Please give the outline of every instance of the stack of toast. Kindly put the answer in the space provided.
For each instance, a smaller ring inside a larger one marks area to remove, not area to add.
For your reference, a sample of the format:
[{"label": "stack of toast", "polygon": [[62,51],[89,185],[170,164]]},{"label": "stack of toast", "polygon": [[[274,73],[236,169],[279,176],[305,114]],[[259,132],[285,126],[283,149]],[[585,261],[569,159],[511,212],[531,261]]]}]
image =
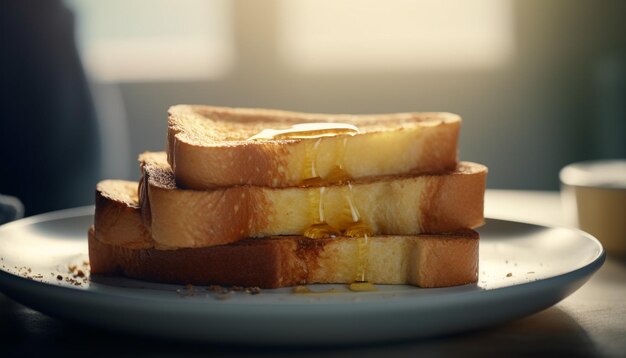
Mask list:
[{"label": "stack of toast", "polygon": [[300,113],[274,110],[178,105],[169,109],[166,152],[147,152],[140,155],[141,178],[139,182],[108,180],[97,183],[95,221],[89,232],[89,254],[92,274],[120,275],[149,281],[198,285],[253,286],[272,288],[321,283],[408,284],[423,287],[443,287],[477,282],[479,234],[472,229],[483,224],[483,203],[487,168],[480,164],[457,161],[457,147],[461,118],[451,113],[405,113],[378,115],[333,115]]}]

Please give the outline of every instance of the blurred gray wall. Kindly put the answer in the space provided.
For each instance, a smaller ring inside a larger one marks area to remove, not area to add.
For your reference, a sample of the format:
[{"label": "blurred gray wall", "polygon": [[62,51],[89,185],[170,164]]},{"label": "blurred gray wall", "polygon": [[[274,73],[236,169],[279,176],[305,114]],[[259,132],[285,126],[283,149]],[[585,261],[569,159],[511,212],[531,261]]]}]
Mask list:
[{"label": "blurred gray wall", "polygon": [[[495,188],[558,190],[558,170],[567,163],[595,158],[626,157],[626,1],[554,1],[515,1],[516,57],[509,66],[491,71],[467,71],[431,72],[427,71],[335,74],[310,76],[291,72],[276,54],[276,10],[273,2],[235,2],[235,34],[237,50],[237,63],[229,76],[220,81],[172,83],[124,83],[119,85],[120,100],[123,104],[130,134],[129,156],[133,158],[143,150],[163,150],[165,140],[167,107],[179,103],[197,103],[228,106],[277,108],[301,111],[337,113],[372,113],[410,111],[448,111],[458,113],[464,118],[460,149],[460,159],[482,162],[490,167],[488,187]],[[134,178],[138,176],[135,160],[119,162],[128,169],[112,174]]]}]

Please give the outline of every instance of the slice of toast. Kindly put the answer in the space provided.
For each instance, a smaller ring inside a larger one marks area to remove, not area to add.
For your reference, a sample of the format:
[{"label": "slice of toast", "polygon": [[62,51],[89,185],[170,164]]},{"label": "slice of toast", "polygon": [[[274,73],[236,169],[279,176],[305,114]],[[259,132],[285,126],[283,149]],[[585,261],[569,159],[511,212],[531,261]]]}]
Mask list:
[{"label": "slice of toast", "polygon": [[[168,159],[173,169],[178,185],[183,188],[206,189],[246,184],[259,186],[282,187],[299,186],[308,181],[318,179],[329,184],[340,182],[347,178],[356,179],[372,176],[414,173],[436,173],[453,170],[457,163],[457,147],[461,118],[457,115],[449,113],[407,113],[372,115],[344,115],[312,114],[262,109],[250,109],[186,105],[178,105],[169,108],[168,133]],[[317,138],[313,132],[283,134],[279,138],[255,140],[249,139],[266,129],[288,129],[294,125],[312,123],[339,123],[358,127],[358,134],[353,130],[348,131],[328,130],[338,135]]]},{"label": "slice of toast", "polygon": [[393,176],[356,180],[350,184],[321,187],[273,188],[249,186],[232,187],[206,191],[187,190],[178,188],[172,171],[166,160],[164,153],[145,153],[140,156],[142,175],[139,199],[145,221],[150,228],[152,237],[160,247],[191,248],[227,244],[249,237],[261,237],[277,235],[306,235],[310,237],[317,237],[314,231],[318,224],[337,234],[363,229],[370,234],[411,235],[422,233],[442,233],[477,227],[483,223],[483,201],[487,169],[483,165],[466,162],[460,163],[454,171],[435,175]]},{"label": "slice of toast", "polygon": [[476,282],[478,271],[478,253],[479,237],[477,232],[468,229],[448,234],[404,236],[380,236],[355,238],[343,237],[324,239],[311,239],[300,236],[280,236],[242,240],[232,244],[203,248],[162,250],[152,247],[155,243],[142,221],[138,201],[129,194],[132,182],[118,181],[107,181],[99,184],[94,226],[89,231],[89,255],[92,274],[124,275],[129,277],[157,282],[204,285],[210,284],[248,286],[258,286],[264,288],[273,288],[315,283],[348,283],[365,280],[379,284],[409,284],[424,287],[444,287]]},{"label": "slice of toast", "polygon": [[[445,287],[477,282],[478,273],[478,254],[479,234],[471,229],[449,234],[442,234],[407,236],[377,236],[369,238],[367,253],[360,253],[362,240],[355,238],[311,239],[300,236],[282,236],[243,240],[233,244],[201,248],[170,250],[160,250],[152,248],[136,249],[104,243],[96,239],[97,233],[92,228],[89,232],[89,254],[92,274],[120,275],[148,281],[180,284],[242,286],[258,286],[262,288],[274,288],[317,283],[350,283],[364,279],[373,284],[407,284],[423,287]],[[360,272],[365,264],[365,272]]]}]

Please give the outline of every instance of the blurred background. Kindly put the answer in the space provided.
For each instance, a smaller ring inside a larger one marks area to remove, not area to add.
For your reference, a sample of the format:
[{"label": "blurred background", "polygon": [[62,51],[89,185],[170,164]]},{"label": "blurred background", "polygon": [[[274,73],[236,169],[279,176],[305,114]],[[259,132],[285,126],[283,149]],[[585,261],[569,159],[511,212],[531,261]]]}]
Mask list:
[{"label": "blurred background", "polygon": [[463,116],[459,158],[489,165],[488,188],[558,190],[558,170],[568,163],[589,159],[626,157],[626,1],[518,0],[437,1],[433,0],[268,0],[264,1],[190,0],[113,0],[21,1],[3,0],[0,8],[2,93],[0,193],[22,197],[27,215],[54,209],[92,203],[95,183],[99,178],[138,179],[137,153],[164,149],[167,107],[178,103],[196,103],[229,106],[276,108],[309,112],[344,113],[374,113],[415,111],[450,111]]}]

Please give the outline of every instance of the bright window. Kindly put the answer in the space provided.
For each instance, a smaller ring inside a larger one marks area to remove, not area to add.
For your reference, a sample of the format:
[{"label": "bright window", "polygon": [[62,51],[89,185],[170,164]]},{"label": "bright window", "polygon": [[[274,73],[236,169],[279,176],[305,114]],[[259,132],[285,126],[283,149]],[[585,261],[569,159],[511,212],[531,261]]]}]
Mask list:
[{"label": "bright window", "polygon": [[77,14],[78,36],[82,56],[88,71],[93,77],[107,81],[159,80],[166,79],[201,79],[221,77],[228,72],[233,61],[234,50],[231,21],[231,3],[227,0],[108,0],[104,1],[84,0],[68,0],[67,3]]},{"label": "bright window", "polygon": [[511,0],[458,0],[454,1],[426,0],[395,0],[391,1],[375,0],[279,0],[279,48],[286,63],[302,71],[400,70],[425,69],[477,68],[496,67],[505,64],[512,58],[514,49],[513,5]]}]

